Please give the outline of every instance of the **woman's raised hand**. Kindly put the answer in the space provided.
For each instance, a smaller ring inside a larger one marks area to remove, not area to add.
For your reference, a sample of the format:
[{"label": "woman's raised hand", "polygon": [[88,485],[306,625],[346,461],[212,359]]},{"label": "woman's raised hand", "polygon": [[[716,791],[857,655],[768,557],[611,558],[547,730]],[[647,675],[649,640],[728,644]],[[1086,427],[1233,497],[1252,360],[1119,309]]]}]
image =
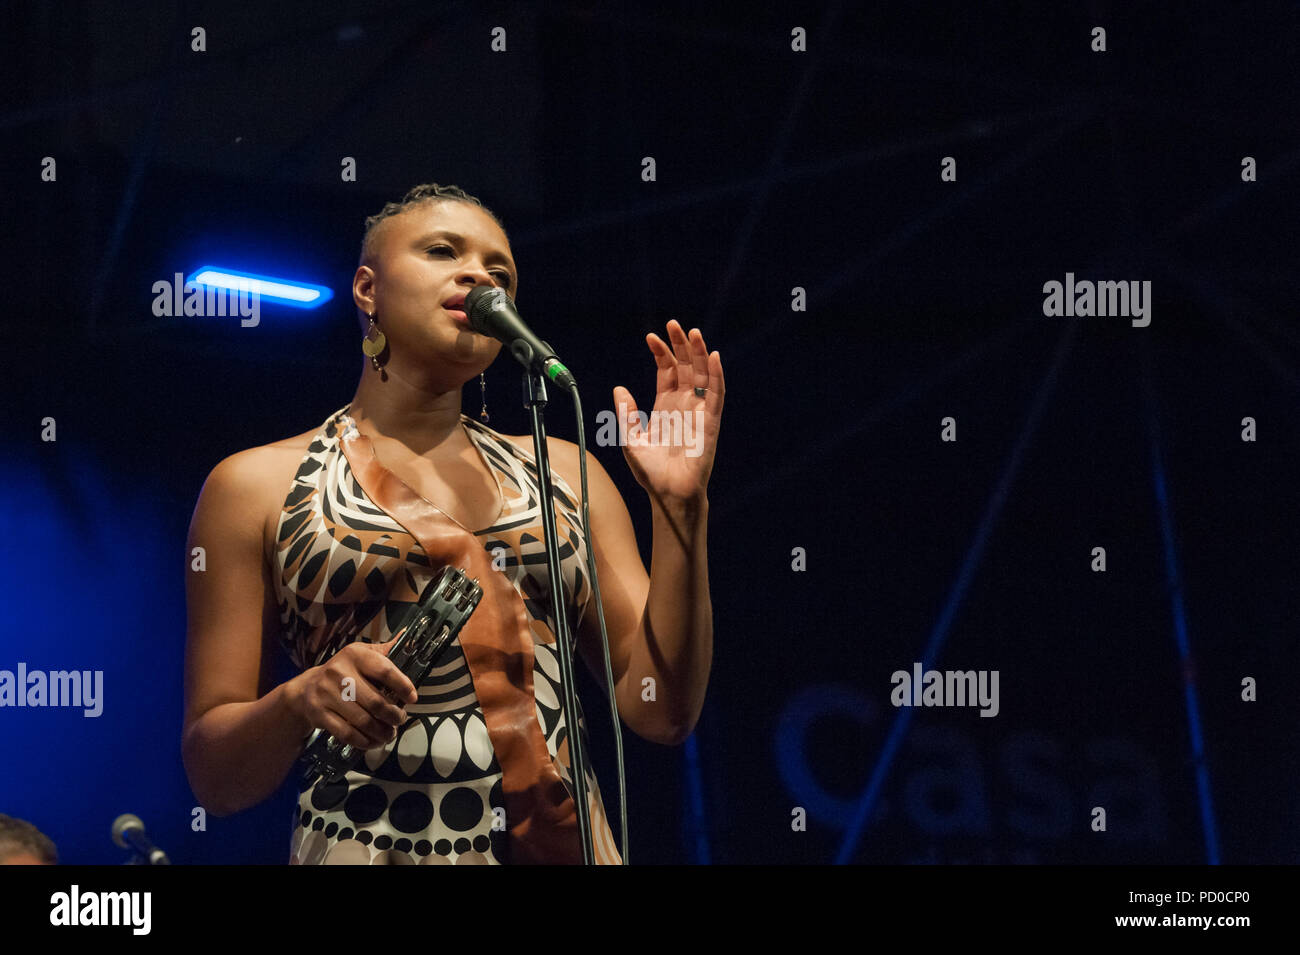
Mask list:
[{"label": "woman's raised hand", "polygon": [[699,329],[691,329],[689,336],[675,319],[666,324],[670,345],[651,332],[645,338],[657,364],[655,403],[644,423],[629,390],[619,385],[612,390],[616,411],[626,429],[625,457],[637,481],[653,498],[666,503],[703,499],[713,464],[725,392],[725,382],[719,352],[709,352]]}]

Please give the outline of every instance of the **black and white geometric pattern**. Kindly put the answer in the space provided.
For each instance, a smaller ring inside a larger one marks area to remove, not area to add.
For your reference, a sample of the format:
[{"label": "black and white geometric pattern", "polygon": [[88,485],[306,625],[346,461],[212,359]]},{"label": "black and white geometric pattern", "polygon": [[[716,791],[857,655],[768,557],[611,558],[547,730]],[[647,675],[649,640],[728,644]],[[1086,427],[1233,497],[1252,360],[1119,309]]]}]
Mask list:
[{"label": "black and white geometric pattern", "polygon": [[[454,640],[420,688],[418,702],[407,706],[408,720],[392,743],[368,751],[358,767],[334,784],[320,780],[299,794],[291,843],[291,864],[491,864],[509,861],[500,771],[459,641]],[[355,478],[340,445],[341,431],[353,425],[345,407],[329,417],[312,441],[296,475],[277,527],[276,580],[283,644],[298,667],[316,666],[352,640],[387,642],[405,610],[437,572],[412,534],[369,499]],[[559,691],[559,663],[555,648],[534,458],[490,429],[462,414],[465,430],[497,478],[506,506],[494,526],[475,531],[487,551],[504,559],[504,570],[526,605],[534,638],[534,682],[538,722],[560,777],[571,785]],[[590,599],[578,498],[557,474],[553,482],[565,598],[574,634]],[[587,774],[598,861],[615,864],[620,861],[595,777]]]}]

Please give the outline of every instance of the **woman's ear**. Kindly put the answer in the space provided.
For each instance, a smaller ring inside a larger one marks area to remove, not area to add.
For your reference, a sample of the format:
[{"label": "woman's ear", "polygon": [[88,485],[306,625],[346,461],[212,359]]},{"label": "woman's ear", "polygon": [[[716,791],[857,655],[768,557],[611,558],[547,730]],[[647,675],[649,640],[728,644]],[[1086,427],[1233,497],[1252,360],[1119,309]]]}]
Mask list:
[{"label": "woman's ear", "polygon": [[358,308],[367,315],[373,315],[376,310],[374,298],[374,288],[375,274],[369,266],[362,265],[358,267],[354,277],[352,286],[354,302]]}]

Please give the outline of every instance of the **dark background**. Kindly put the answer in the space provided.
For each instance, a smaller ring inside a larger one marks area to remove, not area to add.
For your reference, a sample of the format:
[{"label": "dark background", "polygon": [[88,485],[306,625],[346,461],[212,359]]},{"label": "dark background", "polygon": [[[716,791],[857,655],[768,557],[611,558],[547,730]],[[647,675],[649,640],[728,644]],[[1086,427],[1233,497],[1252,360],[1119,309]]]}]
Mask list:
[{"label": "dark background", "polygon": [[[715,659],[704,716],[685,747],[663,748],[625,733],[633,862],[1293,863],[1300,860],[1296,684],[1297,380],[1297,7],[1292,3],[763,5],[519,3],[69,4],[13,6],[4,29],[3,192],[10,325],[0,562],[7,588],[0,669],[104,669],[105,712],[0,709],[0,811],[36,822],[69,862],[121,862],[107,832],[118,812],[137,812],[177,863],[286,861],[293,785],[259,807],[191,831],[192,796],[180,762],[186,530],[202,480],[223,456],[315,427],[352,396],[361,363],[349,290],[365,217],[420,181],[460,184],[503,218],[520,271],[520,311],[559,351],[582,383],[592,449],[622,488],[649,564],[648,505],[616,448],[595,447],[593,421],[619,383],[650,406],[654,364],[642,338],[676,317],[721,351],[729,391],[709,500]],[[152,315],[152,283],[209,263],[304,278],[336,291],[318,312],[263,307],[260,323]],[[890,706],[891,672],[929,667],[1000,671],[1000,714]],[[1044,317],[1042,285],[1077,278],[1152,281],[1152,320]],[[517,369],[505,355],[486,374],[493,427],[525,434]],[[582,690],[608,808],[617,813],[612,735],[598,692],[584,671]],[[550,433],[575,438],[566,402],[555,402]],[[490,52],[492,27],[506,27],[508,53]],[[794,26],[807,28],[808,53],[790,51]],[[1089,570],[1093,547],[1107,548],[1107,573]],[[957,159],[957,182],[939,180],[943,156]],[[190,50],[191,27],[207,29],[207,52]],[[956,418],[958,441],[939,441],[943,417]],[[1242,157],[1257,159],[1258,182],[1241,181]],[[57,159],[57,182],[40,181],[43,156]],[[358,181],[340,181],[342,157],[355,157]],[[1241,701],[1242,678],[1258,680],[1258,702]],[[1090,50],[1092,27],[1107,29],[1107,52]],[[655,157],[658,181],[641,181],[642,157]],[[1244,416],[1257,420],[1258,441],[1240,440]],[[1097,805],[1108,809],[1106,833],[1088,825]],[[807,289],[807,311],[790,310],[793,287]],[[57,419],[57,442],[40,440],[44,417]],[[807,571],[792,571],[792,548],[806,548]]]}]

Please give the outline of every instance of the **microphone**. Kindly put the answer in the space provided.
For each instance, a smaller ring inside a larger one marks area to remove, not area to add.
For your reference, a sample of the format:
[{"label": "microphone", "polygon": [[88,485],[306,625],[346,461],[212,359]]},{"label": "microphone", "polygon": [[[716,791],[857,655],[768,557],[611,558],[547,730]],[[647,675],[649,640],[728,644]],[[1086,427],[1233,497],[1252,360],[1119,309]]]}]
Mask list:
[{"label": "microphone", "polygon": [[560,362],[551,346],[537,337],[519,316],[513,301],[503,288],[479,286],[469,292],[465,300],[466,315],[471,328],[481,334],[498,339],[508,347],[515,358],[527,368],[538,367],[547,377],[564,390],[572,392],[576,387],[576,382],[571,372]]},{"label": "microphone", "polygon": [[170,864],[170,860],[164,852],[153,844],[146,834],[142,820],[133,814],[127,813],[116,818],[112,826],[112,839],[122,849],[132,849],[145,859],[149,865],[163,865]]}]

